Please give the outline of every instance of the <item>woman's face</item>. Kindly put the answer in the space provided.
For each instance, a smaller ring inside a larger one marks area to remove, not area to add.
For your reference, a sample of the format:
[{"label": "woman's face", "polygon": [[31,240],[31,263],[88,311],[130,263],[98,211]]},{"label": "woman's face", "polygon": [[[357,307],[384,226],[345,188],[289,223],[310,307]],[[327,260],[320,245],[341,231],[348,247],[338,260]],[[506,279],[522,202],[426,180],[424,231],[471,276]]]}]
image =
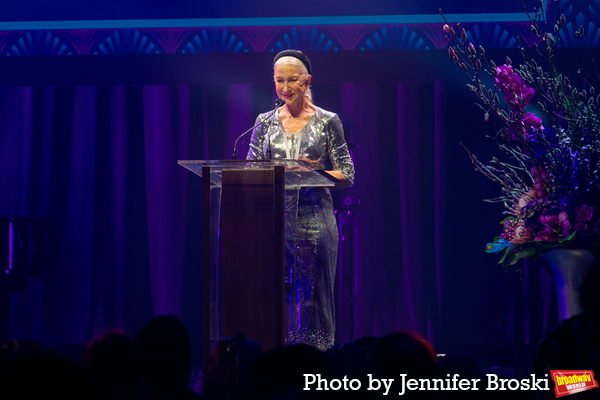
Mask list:
[{"label": "woman's face", "polygon": [[300,68],[289,64],[275,65],[274,74],[274,78],[277,96],[283,100],[289,105],[300,105],[304,101],[306,89],[309,85],[311,77],[310,75],[303,79]]}]

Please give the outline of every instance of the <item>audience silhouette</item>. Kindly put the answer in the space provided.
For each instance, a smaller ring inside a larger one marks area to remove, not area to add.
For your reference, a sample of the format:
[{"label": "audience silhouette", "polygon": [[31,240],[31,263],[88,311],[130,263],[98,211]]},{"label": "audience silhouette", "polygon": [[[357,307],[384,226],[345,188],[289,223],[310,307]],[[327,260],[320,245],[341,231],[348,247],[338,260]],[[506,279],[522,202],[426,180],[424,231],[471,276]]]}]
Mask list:
[{"label": "audience silhouette", "polygon": [[210,357],[209,363],[204,370],[203,377],[203,395],[205,399],[252,400],[256,398],[256,389],[251,371],[263,356],[263,351],[260,345],[254,341],[245,338],[242,333],[237,333],[232,337],[219,340]]},{"label": "audience silhouette", "polygon": [[141,365],[143,388],[141,398],[151,400],[159,400],[196,399],[200,397],[188,387],[190,374],[192,351],[189,333],[182,321],[175,315],[163,315],[151,319],[133,338],[139,353]]},{"label": "audience silhouette", "polygon": [[94,398],[80,371],[73,361],[57,356],[34,341],[30,340],[10,340],[0,348],[0,396],[3,400],[22,399],[38,399],[47,398],[51,399],[82,400]]},{"label": "audience silhouette", "polygon": [[107,331],[100,337],[89,342],[86,347],[83,360],[83,367],[84,375],[93,393],[98,400],[123,400],[136,398],[140,379],[140,366],[136,349],[132,338],[123,331],[115,329]]},{"label": "audience silhouette", "polygon": [[[72,361],[56,354],[34,340],[9,340],[0,349],[0,396],[3,400],[44,398],[110,400],[190,400],[203,398],[207,400],[297,400],[378,399],[387,396],[415,399],[459,399],[555,399],[554,391],[504,392],[485,390],[485,377],[477,362],[467,355],[453,354],[438,357],[432,345],[416,333],[403,331],[393,332],[381,337],[365,336],[351,343],[340,344],[324,352],[305,344],[299,344],[273,349],[264,354],[260,345],[239,333],[219,341],[202,373],[202,394],[189,389],[192,349],[189,332],[179,317],[172,315],[162,315],[151,319],[132,337],[118,329],[109,330],[87,344],[81,369]],[[554,369],[593,370],[597,378],[600,371],[600,285],[600,266],[591,271],[582,288],[581,301],[585,312],[566,321],[541,343],[534,358],[532,373],[540,377]],[[462,379],[481,380],[474,391],[444,391],[406,390],[401,378],[405,373],[406,379],[444,380],[457,375]],[[596,391],[577,393],[578,398],[597,398]],[[374,385],[387,379],[388,387]]]}]

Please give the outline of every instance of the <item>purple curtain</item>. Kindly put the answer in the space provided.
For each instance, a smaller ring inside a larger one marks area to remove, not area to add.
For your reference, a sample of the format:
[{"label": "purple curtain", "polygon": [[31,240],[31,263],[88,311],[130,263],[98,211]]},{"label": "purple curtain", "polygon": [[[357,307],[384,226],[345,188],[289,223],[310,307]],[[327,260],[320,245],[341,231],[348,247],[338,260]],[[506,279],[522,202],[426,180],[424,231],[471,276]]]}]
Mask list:
[{"label": "purple curtain", "polygon": [[[196,342],[200,339],[201,179],[176,164],[179,159],[229,159],[236,137],[251,126],[257,113],[272,109],[272,85],[57,87],[0,88],[0,216],[51,216],[61,221],[60,269],[44,272],[43,277],[12,297],[9,337],[32,338],[45,343],[83,343],[107,328],[118,327],[133,333],[155,314],[174,313],[182,317]],[[418,332],[440,347],[460,343],[469,348],[481,330],[489,333],[483,344],[509,341],[510,280],[482,250],[487,240],[495,236],[501,208],[484,204],[480,199],[495,196],[495,188],[474,172],[459,142],[480,143],[484,128],[461,115],[478,115],[471,99],[455,99],[444,82],[362,82],[315,85],[316,104],[341,114],[343,122],[352,122],[353,155],[357,172],[354,190],[362,199],[355,219],[358,230],[356,335],[381,335],[401,328]],[[238,158],[245,158],[249,136],[238,143]]]},{"label": "purple curtain", "polygon": [[[153,315],[171,313],[182,316],[191,329],[199,329],[199,292],[200,228],[198,196],[199,183],[175,162],[179,159],[188,159],[193,155],[190,146],[198,144],[188,139],[191,129],[189,87],[138,87],[13,88],[0,91],[7,118],[2,118],[2,167],[11,172],[3,177],[6,182],[0,214],[7,216],[44,216],[57,218],[61,223],[60,270],[46,271],[41,280],[32,280],[31,286],[13,296],[9,337],[31,337],[47,343],[83,343],[106,328],[117,327],[134,332]],[[194,132],[197,141],[202,141],[203,131]]]},{"label": "purple curtain", "polygon": [[356,189],[360,194],[363,206],[358,214],[359,294],[358,327],[371,327],[370,335],[381,335],[399,329],[417,331],[435,344],[439,332],[440,314],[439,296],[441,269],[445,262],[443,245],[444,229],[443,221],[444,148],[443,125],[444,118],[442,85],[437,83],[346,84],[343,98],[355,108],[347,112],[370,117],[357,119],[358,143],[363,147],[357,151],[357,170]]}]

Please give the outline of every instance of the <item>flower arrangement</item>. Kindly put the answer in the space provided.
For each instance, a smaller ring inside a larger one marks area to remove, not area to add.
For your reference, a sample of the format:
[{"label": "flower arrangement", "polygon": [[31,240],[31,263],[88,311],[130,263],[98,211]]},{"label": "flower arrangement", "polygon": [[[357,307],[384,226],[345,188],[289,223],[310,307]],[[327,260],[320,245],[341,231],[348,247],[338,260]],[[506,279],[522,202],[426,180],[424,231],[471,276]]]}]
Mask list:
[{"label": "flower arrangement", "polygon": [[[506,209],[502,233],[484,248],[488,253],[500,253],[499,264],[505,267],[515,264],[521,258],[535,256],[556,248],[574,248],[595,249],[600,241],[600,121],[599,110],[600,96],[596,97],[595,89],[582,77],[584,89],[577,89],[569,78],[556,70],[555,59],[561,29],[566,22],[563,14],[551,32],[547,32],[548,25],[543,18],[542,1],[538,10],[531,17],[531,30],[536,42],[531,49],[521,48],[522,62],[517,67],[508,57],[504,65],[497,65],[486,57],[484,48],[469,41],[465,29],[456,24],[456,29],[446,22],[443,28],[447,35],[449,56],[470,79],[468,86],[477,96],[486,121],[493,120],[499,127],[492,138],[507,157],[505,161],[495,157],[486,165],[467,150],[475,168],[502,187],[502,195],[487,202],[502,202]],[[576,34],[585,41],[583,27]],[[545,69],[535,60],[544,60]]]}]

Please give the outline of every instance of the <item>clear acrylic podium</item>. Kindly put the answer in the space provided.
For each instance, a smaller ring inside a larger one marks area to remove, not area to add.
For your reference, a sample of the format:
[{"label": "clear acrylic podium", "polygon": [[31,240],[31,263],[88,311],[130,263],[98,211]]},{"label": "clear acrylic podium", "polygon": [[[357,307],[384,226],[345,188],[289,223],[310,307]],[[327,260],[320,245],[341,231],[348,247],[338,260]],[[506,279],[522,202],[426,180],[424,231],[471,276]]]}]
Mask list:
[{"label": "clear acrylic podium", "polygon": [[182,160],[177,163],[202,177],[202,351],[203,365],[207,364],[210,353],[220,338],[233,336],[237,332],[242,332],[247,338],[257,341],[266,351],[285,343],[286,324],[285,305],[286,278],[295,261],[295,242],[298,194],[301,187],[334,187],[334,182],[294,160],[252,161],[245,160],[227,161]]}]

